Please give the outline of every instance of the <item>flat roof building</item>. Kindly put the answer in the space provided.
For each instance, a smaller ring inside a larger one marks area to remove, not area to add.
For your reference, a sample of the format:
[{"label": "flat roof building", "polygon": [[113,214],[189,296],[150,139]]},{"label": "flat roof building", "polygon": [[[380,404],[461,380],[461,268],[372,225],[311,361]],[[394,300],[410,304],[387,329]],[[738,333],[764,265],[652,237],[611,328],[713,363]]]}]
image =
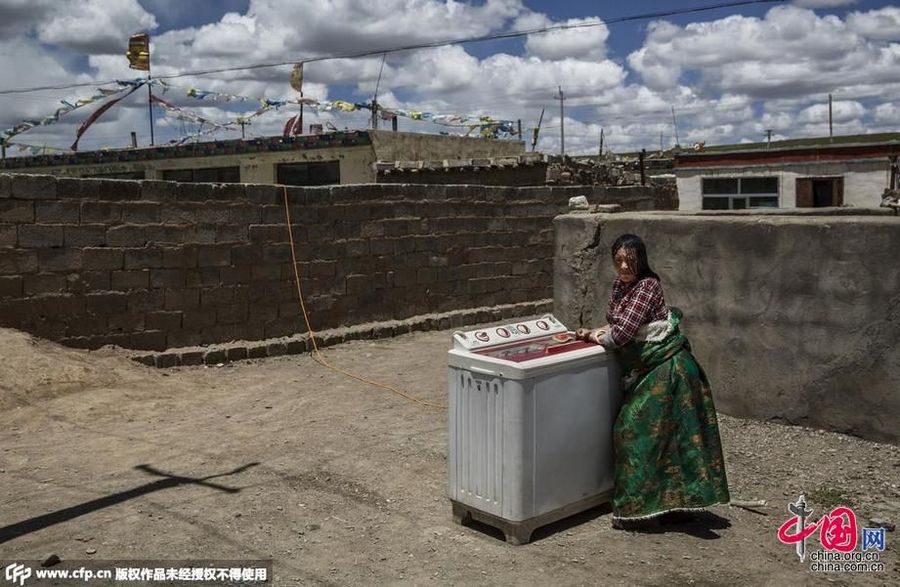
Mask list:
[{"label": "flat roof building", "polygon": [[377,182],[376,161],[460,160],[465,159],[518,156],[525,153],[523,141],[373,130],[362,130],[290,137],[272,137],[191,143],[187,144],[70,153],[5,159],[0,164],[0,171],[79,177],[92,177],[126,179],[155,179],[185,182],[276,183],[291,185],[313,185],[371,183]]},{"label": "flat roof building", "polygon": [[734,209],[772,207],[879,206],[884,189],[890,186],[892,167],[896,176],[897,157],[900,153],[900,133],[886,133],[760,143],[711,147],[676,154],[674,167],[681,210],[720,209]]}]

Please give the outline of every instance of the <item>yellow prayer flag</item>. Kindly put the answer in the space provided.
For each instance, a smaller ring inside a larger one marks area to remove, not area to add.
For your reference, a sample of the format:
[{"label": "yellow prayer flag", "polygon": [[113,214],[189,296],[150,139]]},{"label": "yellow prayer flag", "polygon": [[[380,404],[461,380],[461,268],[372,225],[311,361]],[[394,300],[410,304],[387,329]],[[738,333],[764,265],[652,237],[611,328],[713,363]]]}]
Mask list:
[{"label": "yellow prayer flag", "polygon": [[296,91],[302,93],[303,69],[303,62],[294,65],[291,75],[290,86]]},{"label": "yellow prayer flag", "polygon": [[131,69],[146,71],[150,71],[150,48],[149,44],[150,40],[149,35],[145,33],[141,33],[130,36],[128,50],[126,54],[130,64]]}]

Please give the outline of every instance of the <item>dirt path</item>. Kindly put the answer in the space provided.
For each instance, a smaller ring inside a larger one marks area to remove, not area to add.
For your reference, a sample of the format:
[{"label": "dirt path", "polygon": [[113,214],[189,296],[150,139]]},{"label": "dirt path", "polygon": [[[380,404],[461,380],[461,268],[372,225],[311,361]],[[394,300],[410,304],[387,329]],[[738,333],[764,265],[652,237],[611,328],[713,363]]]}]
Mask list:
[{"label": "dirt path", "polygon": [[[539,531],[531,545],[509,546],[488,531],[454,526],[446,496],[447,416],[323,369],[305,355],[215,367],[158,371],[135,364],[113,352],[85,353],[11,337],[10,331],[0,331],[3,366],[0,370],[0,508],[0,559],[39,559],[53,552],[64,559],[273,559],[277,584],[371,585],[386,584],[735,585],[900,584],[895,532],[887,533],[886,570],[879,574],[815,574],[775,537],[777,528],[788,517],[787,504],[803,492],[812,496],[817,518],[828,500],[849,499],[864,526],[871,516],[900,520],[900,449],[840,435],[722,417],[722,430],[733,498],[769,500],[762,514],[721,506],[703,521],[644,534],[611,530],[607,511],[595,510]],[[431,332],[382,341],[349,343],[326,351],[330,361],[430,400],[445,401],[447,332]],[[39,365],[39,376],[26,376],[30,365]],[[173,481],[159,472],[183,477]]]}]

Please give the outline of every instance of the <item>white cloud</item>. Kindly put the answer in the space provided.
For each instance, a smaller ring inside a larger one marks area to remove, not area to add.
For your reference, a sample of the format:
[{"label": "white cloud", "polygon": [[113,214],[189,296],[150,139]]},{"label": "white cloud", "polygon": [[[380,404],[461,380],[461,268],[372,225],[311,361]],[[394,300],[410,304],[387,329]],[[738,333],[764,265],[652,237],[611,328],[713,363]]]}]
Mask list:
[{"label": "white cloud", "polygon": [[84,0],[80,1],[59,2],[55,4],[50,18],[37,26],[39,39],[43,42],[89,53],[110,53],[123,54],[127,46],[127,40],[132,33],[155,29],[157,25],[156,19],[142,8],[136,0]]},{"label": "white cloud", "polygon": [[900,41],[900,7],[890,6],[877,10],[873,10],[865,13],[853,12],[847,15],[847,25],[849,29],[866,38],[885,41]]},{"label": "white cloud", "polygon": [[[0,60],[3,64],[4,77],[9,80],[15,80],[16,87],[27,87],[40,86],[57,83],[62,79],[83,82],[91,80],[89,75],[73,76],[37,42],[30,39],[24,38],[15,40],[0,41]],[[47,115],[60,106],[59,99],[71,98],[91,92],[83,89],[73,89],[66,91],[46,91],[35,96],[31,94],[12,94],[0,96],[0,131],[26,118],[39,118]]]},{"label": "white cloud", "polygon": [[732,16],[710,22],[691,23],[682,28],[669,24],[650,26],[644,47],[629,56],[629,63],[650,87],[659,90],[676,85],[686,72],[693,72],[710,91],[744,93],[760,98],[781,97],[827,91],[865,77],[885,65],[893,69],[886,77],[900,80],[900,58],[887,48],[871,43],[850,29],[845,22],[832,15],[819,16],[810,10],[789,6],[771,8],[764,18]]},{"label": "white cloud", "polygon": [[859,0],[794,0],[791,4],[806,8],[830,8],[848,5],[856,4]]},{"label": "white cloud", "polygon": [[527,36],[525,46],[528,54],[546,60],[558,60],[568,58],[578,58],[602,61],[606,56],[606,50],[605,43],[609,35],[609,31],[606,25],[598,18],[583,18],[581,19],[570,19],[560,24],[573,25],[589,25],[584,27],[565,29],[559,29]]},{"label": "white cloud", "polygon": [[50,0],[0,0],[0,14],[2,18],[0,22],[0,40],[21,35],[30,32],[36,24],[43,20],[53,7],[54,3]]},{"label": "white cloud", "polygon": [[767,112],[762,115],[761,122],[761,126],[765,129],[770,129],[774,131],[784,131],[791,128],[795,121],[793,116],[786,112],[773,113]]},{"label": "white cloud", "polygon": [[[835,101],[832,105],[832,120],[836,123],[845,123],[861,119],[867,111],[861,103],[854,101]],[[816,104],[801,110],[797,118],[801,123],[828,123],[828,105],[827,104]]]},{"label": "white cloud", "polygon": [[885,103],[877,106],[874,111],[874,118],[878,123],[888,125],[900,126],[900,105],[893,103]]},{"label": "white cloud", "polygon": [[[283,55],[287,51],[295,51],[301,54],[345,53],[378,48],[433,41],[437,38],[454,38],[484,35],[500,28],[524,9],[520,0],[488,0],[481,6],[433,0],[383,0],[379,2],[368,0],[252,0],[247,16],[256,20],[264,31],[277,37],[281,42],[280,46],[271,43],[272,55]],[[215,26],[200,35],[218,33]],[[255,42],[266,40],[256,36]]]},{"label": "white cloud", "polygon": [[[900,10],[890,6],[877,10],[850,12],[843,18],[830,14],[824,2],[816,2],[817,12],[793,5],[779,6],[758,18],[737,15],[680,26],[666,21],[649,22],[643,44],[627,56],[609,54],[611,35],[623,34],[604,25],[532,35],[504,47],[524,47],[518,54],[484,52],[485,45],[460,45],[388,54],[379,87],[379,101],[392,107],[449,114],[485,114],[512,120],[521,119],[526,129],[546,110],[539,147],[551,151],[559,148],[559,85],[566,95],[566,145],[568,153],[596,153],[601,127],[612,149],[658,148],[661,134],[666,148],[675,142],[672,113],[675,108],[680,144],[761,141],[769,128],[785,139],[828,132],[827,93],[835,95],[835,132],[897,131],[900,88],[900,43],[896,43]],[[244,14],[228,13],[206,24],[167,31],[153,36],[152,59],[154,76],[294,59],[572,23],[601,22],[590,16],[562,21],[526,8],[521,0],[488,0],[476,3],[432,0],[252,0]],[[4,62],[4,76],[18,87],[53,83],[139,77],[123,57],[128,34],[175,20],[171,14],[152,16],[134,0],[31,0],[0,0],[0,57]],[[253,97],[285,97],[293,93],[288,84],[290,65],[179,78],[165,99],[220,122],[254,111],[257,103],[203,103],[184,96],[185,86]],[[310,62],[305,67],[304,94],[318,99],[370,100],[383,60],[378,56]],[[140,92],[109,112],[83,139],[83,149],[111,144],[126,145],[132,128],[146,141],[146,92]],[[93,87],[66,91],[0,97],[0,130],[29,117],[51,114],[59,98],[91,95]],[[58,125],[37,129],[19,137],[24,141],[68,146],[90,107],[65,117]],[[332,122],[337,128],[366,128],[370,113],[315,113],[306,108],[304,124]],[[280,134],[284,121],[299,110],[290,106],[257,119],[246,130],[249,136]],[[163,140],[197,129],[174,118],[159,119],[157,138]],[[425,132],[448,131],[446,127],[400,119],[400,129]],[[84,52],[91,69],[87,74],[66,71],[79,63],[78,51]],[[140,1],[155,10],[174,0]]]}]

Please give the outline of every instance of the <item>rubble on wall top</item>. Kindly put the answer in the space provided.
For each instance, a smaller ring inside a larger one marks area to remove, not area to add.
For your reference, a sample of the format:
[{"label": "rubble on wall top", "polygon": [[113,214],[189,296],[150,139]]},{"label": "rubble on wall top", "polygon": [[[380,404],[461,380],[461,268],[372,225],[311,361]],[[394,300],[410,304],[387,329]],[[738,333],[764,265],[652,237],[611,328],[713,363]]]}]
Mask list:
[{"label": "rubble on wall top", "polygon": [[528,153],[523,155],[485,158],[403,161],[379,161],[374,164],[374,168],[377,173],[386,175],[395,172],[416,172],[422,170],[434,171],[439,170],[451,171],[462,170],[472,170],[484,168],[513,168],[521,166],[531,166],[547,162],[546,157],[540,153]]},{"label": "rubble on wall top", "polygon": [[[547,179],[547,183],[553,185],[595,185],[622,186],[639,185],[641,181],[640,160],[614,156],[604,156],[598,160],[598,156],[582,157],[555,156],[550,159]],[[644,161],[646,182],[652,184],[674,184],[674,176],[670,172],[672,168],[672,159],[660,156],[652,160],[648,158]]]}]

